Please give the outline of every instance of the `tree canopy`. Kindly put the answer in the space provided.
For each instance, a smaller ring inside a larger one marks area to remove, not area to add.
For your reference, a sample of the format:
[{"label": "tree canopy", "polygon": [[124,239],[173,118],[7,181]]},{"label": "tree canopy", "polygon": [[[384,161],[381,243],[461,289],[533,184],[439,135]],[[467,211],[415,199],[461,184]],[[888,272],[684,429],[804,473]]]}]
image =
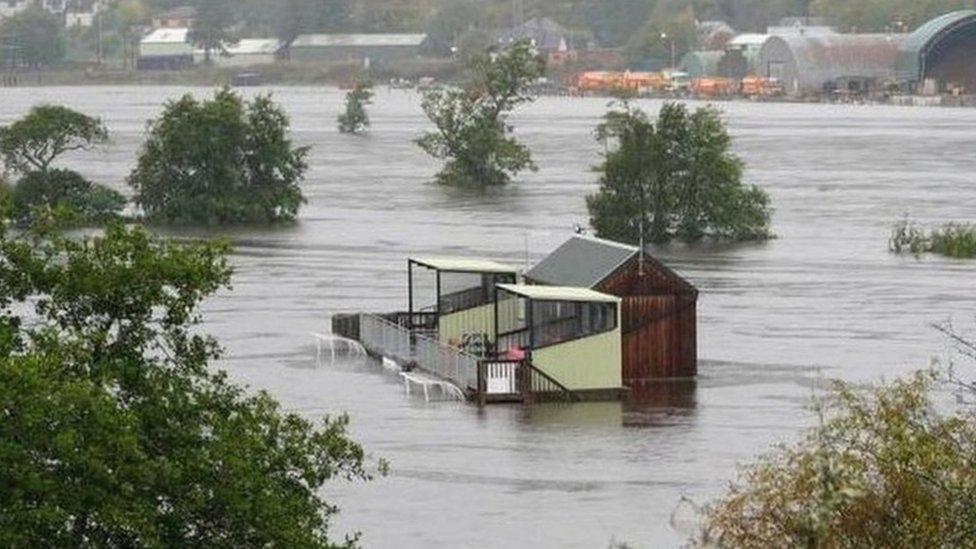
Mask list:
[{"label": "tree canopy", "polygon": [[88,181],[80,174],[69,170],[52,168],[52,164],[62,155],[70,151],[87,150],[108,140],[108,130],[100,120],[62,106],[46,105],[35,107],[24,117],[0,129],[0,154],[7,169],[21,176],[12,192],[12,215],[19,223],[29,223],[38,209],[57,210],[78,224],[102,223],[117,216],[125,204],[125,199],[116,191]]},{"label": "tree canopy", "polygon": [[[755,548],[780,547],[969,547],[976,538],[976,417],[968,407],[946,408],[935,403],[931,391],[945,378],[937,372],[924,372],[912,377],[866,391],[837,382],[831,394],[818,405],[821,421],[800,443],[776,450],[749,467],[730,491],[706,510],[704,528],[695,541],[696,546]],[[973,385],[966,383],[959,392],[972,394]]]},{"label": "tree canopy", "polygon": [[472,56],[466,63],[471,78],[465,88],[435,89],[425,93],[422,103],[423,110],[437,130],[424,134],[416,143],[432,157],[448,161],[436,179],[442,184],[483,187],[507,184],[513,176],[526,169],[535,169],[529,149],[512,136],[512,129],[507,123],[507,118],[515,108],[532,100],[529,87],[544,73],[544,62],[529,42],[521,41],[500,52],[487,52]]},{"label": "tree canopy", "polygon": [[56,546],[161,547],[338,547],[350,544],[329,539],[329,517],[337,510],[322,498],[321,487],[332,478],[368,479],[363,449],[346,435],[347,418],[327,418],[320,424],[287,412],[267,393],[247,391],[208,367],[220,354],[219,343],[199,330],[199,303],[229,282],[225,245],[206,243],[179,244],[155,239],[141,229],[111,225],[101,237],[76,240],[38,229],[19,236],[0,233],[0,414],[0,545],[7,547]]},{"label": "tree canopy", "polygon": [[129,177],[129,183],[136,191],[136,201],[149,220],[165,223],[221,224],[293,221],[304,200],[299,185],[305,176],[308,147],[295,147],[288,136],[289,122],[285,112],[266,95],[247,101],[226,88],[217,92],[212,99],[199,101],[188,95],[167,104],[162,115],[150,123],[148,140],[143,146],[136,168]]},{"label": "tree canopy", "polygon": [[730,152],[731,140],[719,112],[711,107],[702,107],[691,113],[683,104],[665,103],[655,124],[644,112],[625,103],[623,107],[609,112],[597,131],[597,138],[607,144],[614,142],[616,146],[608,151],[598,170],[601,175],[599,192],[586,198],[591,224],[600,237],[637,244],[643,235],[655,242],[666,242],[676,238],[687,241],[695,241],[707,237],[739,239],[761,239],[770,237],[769,197],[759,188],[742,184],[742,161]]},{"label": "tree canopy", "polygon": [[44,105],[35,107],[24,117],[5,127],[0,127],[0,153],[7,168],[16,172],[24,173],[35,170],[40,171],[47,171],[55,159],[67,152],[77,150],[87,150],[98,144],[104,143],[108,138],[108,131],[100,119],[89,116],[62,106]]}]

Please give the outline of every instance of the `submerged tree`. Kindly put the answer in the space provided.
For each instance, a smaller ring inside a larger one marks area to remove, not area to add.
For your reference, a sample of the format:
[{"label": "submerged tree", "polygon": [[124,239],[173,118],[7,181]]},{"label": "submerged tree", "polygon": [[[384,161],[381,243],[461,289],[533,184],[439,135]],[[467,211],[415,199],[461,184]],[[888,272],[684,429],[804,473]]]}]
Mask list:
[{"label": "submerged tree", "polygon": [[217,92],[213,99],[200,102],[188,95],[167,104],[163,114],[149,125],[149,137],[142,150],[136,167],[127,181],[137,191],[136,200],[149,220],[166,223],[221,224],[293,221],[304,199],[299,186],[306,170],[307,147],[294,147],[288,135],[289,123],[285,112],[267,96],[260,96],[249,102],[226,88]]},{"label": "submerged tree", "polygon": [[374,95],[372,82],[366,81],[359,81],[351,91],[346,95],[345,112],[338,116],[339,131],[343,133],[357,133],[364,132],[370,125],[370,121],[367,113],[365,107],[371,104]]},{"label": "submerged tree", "polygon": [[210,367],[220,354],[218,342],[200,331],[200,301],[228,284],[230,273],[224,245],[204,243],[180,244],[155,239],[142,229],[112,225],[101,238],[71,239],[40,230],[16,236],[0,231],[0,485],[0,545],[7,547],[343,547],[351,543],[329,539],[329,518],[337,509],[324,500],[321,489],[331,478],[368,479],[364,450],[347,436],[347,418],[325,418],[320,425],[284,410],[268,393],[250,393]]},{"label": "submerged tree", "polygon": [[466,63],[472,78],[466,88],[435,89],[425,94],[422,105],[424,111],[437,130],[417,139],[417,144],[429,155],[448,162],[436,178],[440,184],[483,187],[507,184],[513,176],[526,169],[535,169],[529,149],[512,136],[512,129],[507,123],[507,118],[516,107],[532,100],[529,87],[544,73],[544,62],[529,42],[521,41],[498,53],[485,53],[474,56]]},{"label": "submerged tree", "polygon": [[664,104],[656,124],[642,111],[624,103],[623,108],[609,111],[597,131],[597,139],[606,143],[615,142],[616,147],[608,152],[598,170],[601,174],[599,192],[586,198],[592,226],[601,237],[634,243],[641,241],[641,229],[651,241],[662,243],[676,238],[686,241],[696,241],[706,237],[740,239],[764,239],[770,236],[770,215],[769,198],[760,188],[742,184],[742,161],[729,151],[731,140],[718,111],[710,107],[700,108],[693,113],[681,104]]},{"label": "submerged tree", "polygon": [[26,116],[8,126],[0,128],[0,153],[8,170],[21,176],[13,191],[13,215],[18,222],[28,222],[39,207],[61,210],[73,217],[76,223],[100,223],[117,216],[125,204],[125,199],[118,192],[87,180],[81,174],[68,170],[51,168],[52,164],[65,153],[90,149],[108,140],[108,130],[100,120],[61,106],[46,105],[33,108]]}]

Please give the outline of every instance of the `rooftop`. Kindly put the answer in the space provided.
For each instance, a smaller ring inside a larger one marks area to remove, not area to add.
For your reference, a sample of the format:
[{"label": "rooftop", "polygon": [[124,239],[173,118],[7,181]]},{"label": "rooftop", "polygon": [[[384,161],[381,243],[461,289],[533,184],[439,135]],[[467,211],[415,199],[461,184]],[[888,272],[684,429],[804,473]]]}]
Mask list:
[{"label": "rooftop", "polygon": [[416,257],[409,259],[413,262],[432,269],[448,272],[483,273],[517,273],[518,269],[514,267],[491,260],[471,258],[449,257]]},{"label": "rooftop", "polygon": [[143,44],[155,43],[160,44],[171,44],[186,43],[189,32],[189,28],[160,28],[154,30],[140,41]]},{"label": "rooftop", "polygon": [[394,47],[414,47],[422,45],[427,38],[427,34],[377,34],[304,34],[297,37],[292,43],[292,47],[377,47],[381,46]]},{"label": "rooftop", "polygon": [[521,285],[509,284],[498,284],[497,288],[516,295],[537,301],[597,302],[610,303],[620,303],[620,298],[586,288],[562,286]]},{"label": "rooftop", "polygon": [[576,236],[566,242],[526,273],[527,278],[540,283],[547,284],[569,286],[593,287],[602,281],[630,259],[637,254],[639,248],[607,240],[592,237]]}]

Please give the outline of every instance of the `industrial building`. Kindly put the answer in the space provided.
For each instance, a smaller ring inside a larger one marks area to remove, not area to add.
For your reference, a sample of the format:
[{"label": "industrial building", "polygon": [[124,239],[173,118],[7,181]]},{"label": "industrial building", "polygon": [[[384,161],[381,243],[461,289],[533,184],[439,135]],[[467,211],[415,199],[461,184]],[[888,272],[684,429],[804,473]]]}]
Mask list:
[{"label": "industrial building", "polygon": [[331,62],[380,63],[413,58],[419,56],[427,39],[427,34],[305,34],[297,37],[290,45],[290,60],[297,62]]},{"label": "industrial building", "polygon": [[843,34],[832,32],[798,32],[793,34],[773,35],[768,38],[759,53],[757,64],[758,76],[777,79],[789,95],[817,94],[835,89],[845,89],[855,92],[862,92],[878,89],[896,80],[895,65],[899,55],[899,48],[906,40],[907,34]]},{"label": "industrial building", "polygon": [[976,10],[962,10],[943,15],[928,22],[910,34],[901,44],[897,60],[897,75],[907,92],[931,95],[939,93],[976,94]]}]

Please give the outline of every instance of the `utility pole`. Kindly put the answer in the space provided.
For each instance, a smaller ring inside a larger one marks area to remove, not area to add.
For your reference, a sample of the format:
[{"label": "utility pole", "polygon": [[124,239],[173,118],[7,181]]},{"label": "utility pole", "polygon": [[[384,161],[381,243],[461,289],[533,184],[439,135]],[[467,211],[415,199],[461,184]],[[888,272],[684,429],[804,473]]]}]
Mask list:
[{"label": "utility pole", "polygon": [[94,4],[94,9],[96,9],[97,27],[98,40],[97,47],[97,63],[99,67],[102,67],[103,61],[103,27],[102,6],[100,1]]}]

